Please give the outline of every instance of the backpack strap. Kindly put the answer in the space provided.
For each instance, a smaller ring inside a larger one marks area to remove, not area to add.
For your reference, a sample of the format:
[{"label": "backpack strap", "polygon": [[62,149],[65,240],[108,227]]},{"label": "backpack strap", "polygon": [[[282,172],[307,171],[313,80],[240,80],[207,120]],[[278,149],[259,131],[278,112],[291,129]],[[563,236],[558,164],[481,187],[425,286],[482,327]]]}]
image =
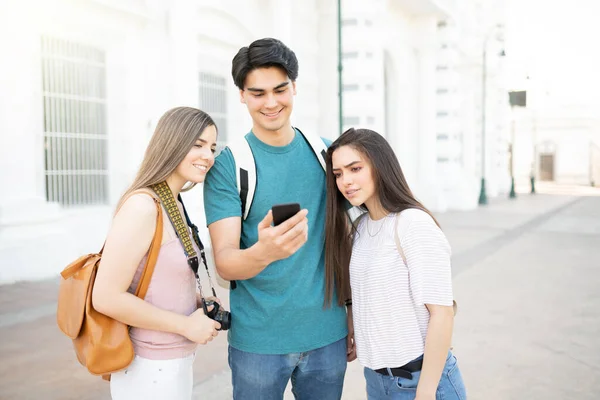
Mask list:
[{"label": "backpack strap", "polygon": [[150,284],[151,278],[153,274],[162,242],[163,230],[163,218],[160,200],[148,193],[147,194],[153,198],[157,211],[156,226],[154,236],[149,249],[148,255],[140,281],[135,294],[139,298],[144,299]]},{"label": "backpack strap", "polygon": [[257,183],[257,172],[253,154],[250,145],[244,136],[244,140],[239,140],[227,146],[232,153],[236,167],[236,181],[241,202],[242,219],[245,220],[247,217],[252,204]]},{"label": "backpack strap", "polygon": [[[245,136],[244,140],[240,140],[227,145],[233,156],[236,167],[236,182],[241,202],[242,219],[244,220],[248,217],[253,201],[257,184],[257,172],[253,152]],[[319,136],[312,134],[305,134],[297,128],[293,128],[299,131],[310,146],[324,171],[326,171],[326,165],[325,161],[327,148],[324,142]]]},{"label": "backpack strap", "polygon": [[[121,202],[121,206],[132,196],[138,194],[145,194],[151,197],[155,204],[157,213],[156,222],[156,226],[152,242],[149,249],[148,254],[140,280],[135,293],[137,297],[144,299],[148,289],[154,270],[162,242],[163,230],[163,220],[162,209],[160,201],[154,194],[144,190],[138,190],[131,193]],[[102,254],[104,248],[104,244],[99,253]]]},{"label": "backpack strap", "polygon": [[407,262],[402,248],[400,242],[398,234],[398,222],[400,214],[401,213],[397,213],[395,217],[394,232],[394,237],[396,245],[397,250],[401,257],[405,265],[407,265]]},{"label": "backpack strap", "polygon": [[302,134],[311,147],[313,151],[320,163],[324,171],[326,171],[326,160],[327,148],[322,138],[317,135],[311,134],[313,133],[306,134],[299,129],[295,128],[297,130]]},{"label": "backpack strap", "polygon": [[[405,265],[408,266],[406,258],[402,248],[400,242],[398,234],[398,222],[400,214],[401,213],[397,213],[395,217],[394,232],[394,236],[397,250],[401,257]],[[455,300],[453,300],[453,306],[452,304],[454,315],[456,315],[457,311],[457,304]]]}]

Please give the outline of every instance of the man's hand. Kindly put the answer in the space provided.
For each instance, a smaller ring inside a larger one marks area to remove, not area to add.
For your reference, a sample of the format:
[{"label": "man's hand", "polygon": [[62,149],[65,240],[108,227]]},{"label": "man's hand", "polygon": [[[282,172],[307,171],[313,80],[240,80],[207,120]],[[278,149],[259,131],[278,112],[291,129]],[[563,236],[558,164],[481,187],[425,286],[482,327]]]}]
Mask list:
[{"label": "man's hand", "polygon": [[272,226],[273,218],[270,210],[265,217],[258,225],[258,235],[259,239],[257,245],[261,247],[262,252],[269,263],[287,258],[295,253],[308,239],[308,221],[307,216],[309,210],[303,209],[295,215],[277,226]]},{"label": "man's hand", "polygon": [[352,307],[351,305],[347,307],[347,324],[348,328],[347,345],[347,362],[352,362],[357,358],[356,349],[356,345],[354,339],[354,331],[352,311]]}]

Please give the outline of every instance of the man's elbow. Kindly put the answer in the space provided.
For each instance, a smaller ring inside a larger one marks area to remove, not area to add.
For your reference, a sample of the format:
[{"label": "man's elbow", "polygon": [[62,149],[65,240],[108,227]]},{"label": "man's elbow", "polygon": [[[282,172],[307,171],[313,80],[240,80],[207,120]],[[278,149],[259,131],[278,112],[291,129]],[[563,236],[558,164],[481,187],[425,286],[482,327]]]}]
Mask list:
[{"label": "man's elbow", "polygon": [[234,272],[233,270],[226,265],[216,260],[215,264],[215,268],[218,275],[223,279],[229,281],[240,279]]}]

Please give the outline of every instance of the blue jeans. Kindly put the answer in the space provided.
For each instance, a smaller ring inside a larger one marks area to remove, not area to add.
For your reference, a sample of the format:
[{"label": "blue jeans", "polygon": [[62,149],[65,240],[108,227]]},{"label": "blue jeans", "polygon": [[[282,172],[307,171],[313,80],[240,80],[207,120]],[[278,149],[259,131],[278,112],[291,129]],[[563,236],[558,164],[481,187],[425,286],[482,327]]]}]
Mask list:
[{"label": "blue jeans", "polygon": [[291,377],[292,385],[292,392],[297,400],[337,400],[341,398],[347,362],[346,357],[346,339],[344,338],[329,345],[307,352],[276,355],[250,353],[239,350],[229,346],[229,365],[232,371],[233,395],[234,400],[282,400],[288,382]]},{"label": "blue jeans", "polygon": [[[420,371],[411,374],[414,376],[410,379],[401,377],[385,376],[365,367],[364,372],[367,384],[367,395],[369,400],[378,400],[382,399],[395,400],[414,400],[416,395],[416,390],[420,375]],[[449,352],[438,386],[436,393],[436,400],[466,400],[466,392],[464,384],[457,362],[456,357]]]}]

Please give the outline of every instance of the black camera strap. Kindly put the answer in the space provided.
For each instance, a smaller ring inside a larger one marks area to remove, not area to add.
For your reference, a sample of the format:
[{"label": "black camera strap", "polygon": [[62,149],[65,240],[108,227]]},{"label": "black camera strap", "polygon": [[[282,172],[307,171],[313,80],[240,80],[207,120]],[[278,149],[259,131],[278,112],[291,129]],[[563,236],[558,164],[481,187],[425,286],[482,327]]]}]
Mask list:
[{"label": "black camera strap", "polygon": [[[194,273],[201,296],[204,298],[202,287],[198,272],[199,263],[198,256],[192,244],[190,237],[190,230],[192,235],[191,235],[199,250],[202,261],[206,271],[213,296],[217,296],[207,264],[204,247],[199,237],[197,226],[191,222],[180,195],[179,194],[178,199],[182,205],[185,217],[186,223],[184,223],[176,201],[167,183],[163,182],[153,185],[152,188],[159,197],[166,210],[170,221],[174,229],[183,248],[188,264]],[[203,301],[203,305],[206,313],[206,307]],[[191,228],[187,229],[186,224]]]}]

